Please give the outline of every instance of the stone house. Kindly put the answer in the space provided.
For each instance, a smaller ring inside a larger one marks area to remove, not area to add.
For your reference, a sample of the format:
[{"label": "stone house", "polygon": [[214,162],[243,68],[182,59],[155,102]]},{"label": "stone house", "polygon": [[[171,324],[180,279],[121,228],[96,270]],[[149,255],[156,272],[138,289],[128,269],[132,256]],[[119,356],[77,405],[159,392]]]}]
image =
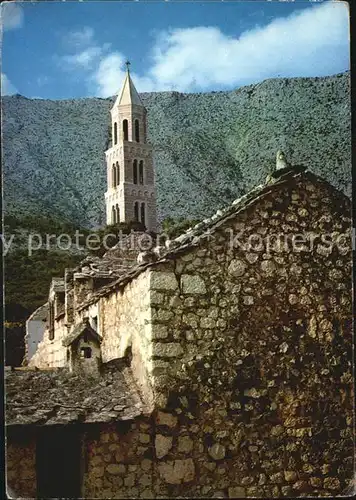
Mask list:
[{"label": "stone house", "polygon": [[[350,200],[322,179],[303,168],[283,165],[262,185],[176,238],[135,261],[135,253],[115,249],[101,259],[87,259],[77,269],[67,270],[64,279],[51,285],[48,321],[42,339],[27,368],[6,371],[7,484],[17,495],[26,497],[123,498],[337,496],[352,485],[354,466],[352,345],[352,288],[351,211]],[[87,371],[78,353],[84,346],[95,349],[96,369]],[[72,342],[79,344],[66,357]]]}]

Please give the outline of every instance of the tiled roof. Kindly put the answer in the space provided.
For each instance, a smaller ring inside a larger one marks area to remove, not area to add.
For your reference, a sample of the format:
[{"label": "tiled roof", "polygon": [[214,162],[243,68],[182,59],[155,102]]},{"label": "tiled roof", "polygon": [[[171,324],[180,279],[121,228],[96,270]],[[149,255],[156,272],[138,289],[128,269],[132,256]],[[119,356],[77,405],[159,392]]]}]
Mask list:
[{"label": "tiled roof", "polygon": [[70,373],[65,369],[42,370],[18,369],[5,371],[6,417],[6,425],[41,425],[64,424],[77,422],[90,423],[133,419],[147,411],[137,391],[130,369],[117,361],[103,365],[103,373],[99,378],[89,377],[84,374]]}]

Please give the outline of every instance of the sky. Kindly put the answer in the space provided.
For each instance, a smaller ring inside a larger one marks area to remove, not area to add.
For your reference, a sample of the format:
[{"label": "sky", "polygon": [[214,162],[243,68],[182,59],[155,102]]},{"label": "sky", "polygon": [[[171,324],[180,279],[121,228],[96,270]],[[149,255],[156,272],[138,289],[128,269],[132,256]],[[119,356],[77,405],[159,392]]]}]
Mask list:
[{"label": "sky", "polygon": [[30,98],[63,99],[86,97],[107,97],[118,93],[123,80],[126,60],[130,60],[132,77],[138,92],[173,90],[183,92],[200,92],[230,90],[270,78],[324,76],[339,73],[349,69],[349,18],[348,3],[340,1],[230,1],[152,1],[47,1],[5,2],[1,4],[2,46],[1,95],[18,93]]}]

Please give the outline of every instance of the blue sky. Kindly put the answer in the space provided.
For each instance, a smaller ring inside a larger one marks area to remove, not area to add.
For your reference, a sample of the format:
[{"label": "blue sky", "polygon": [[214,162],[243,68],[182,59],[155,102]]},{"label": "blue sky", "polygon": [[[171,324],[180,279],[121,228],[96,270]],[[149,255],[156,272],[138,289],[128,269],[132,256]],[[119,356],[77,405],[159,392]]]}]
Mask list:
[{"label": "blue sky", "polygon": [[131,70],[138,91],[151,91],[174,90],[190,92],[201,92],[213,90],[228,90],[274,77],[323,76],[349,70],[349,31],[347,2],[258,2],[169,1],[157,2],[148,0],[129,2],[104,1],[66,2],[6,2],[1,5],[1,19],[3,27],[2,64],[2,94],[19,93],[28,97],[58,99],[63,99],[92,96],[106,97],[118,92],[123,79],[124,63],[127,58],[132,62]]}]

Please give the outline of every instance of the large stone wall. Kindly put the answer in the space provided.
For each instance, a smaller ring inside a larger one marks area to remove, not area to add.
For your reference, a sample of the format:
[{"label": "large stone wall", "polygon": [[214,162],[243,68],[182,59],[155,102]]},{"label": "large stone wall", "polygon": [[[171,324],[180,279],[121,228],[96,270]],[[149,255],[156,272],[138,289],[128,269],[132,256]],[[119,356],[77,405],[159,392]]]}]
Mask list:
[{"label": "large stone wall", "polygon": [[86,464],[83,482],[83,494],[85,498],[153,498],[154,485],[153,476],[153,429],[148,419],[140,418],[133,422],[119,422],[110,426],[95,426],[86,432],[84,440],[86,453],[85,460]]},{"label": "large stone wall", "polygon": [[123,291],[117,291],[106,297],[101,298],[99,302],[99,330],[103,338],[101,346],[101,353],[103,362],[107,362],[113,359],[125,357],[130,347],[132,354],[132,368],[138,384],[148,404],[151,399],[151,392],[149,372],[150,368],[150,353],[151,311],[149,286],[150,272],[146,271],[138,276],[135,280],[128,284]]},{"label": "large stone wall", "polygon": [[[19,432],[18,430],[11,434],[11,437],[7,439],[6,454],[6,484],[8,491],[9,498],[18,498],[19,494],[24,498],[36,498],[37,494],[36,465],[36,442],[34,436],[30,433]],[[15,493],[17,495],[13,497],[11,493]]]},{"label": "large stone wall", "polygon": [[[192,480],[188,485],[177,480],[169,491],[169,496],[192,495],[202,496],[223,495],[236,496],[338,495],[348,486],[353,474],[353,389],[351,336],[351,239],[341,239],[339,248],[324,243],[321,237],[333,233],[334,242],[343,233],[351,236],[350,207],[344,198],[337,199],[324,185],[302,180],[279,190],[277,196],[259,201],[211,236],[210,242],[152,271],[151,284],[152,324],[152,383],[156,403],[179,419],[179,431],[165,433],[173,444],[159,466],[163,484],[168,483],[164,473],[175,468],[175,461],[183,458],[182,449],[189,449],[185,456],[195,463],[189,469]],[[278,233],[307,235],[304,247],[298,239],[294,251],[291,243],[280,250],[266,250],[267,237]],[[244,242],[250,235],[260,235],[261,248],[254,251],[231,244],[231,228],[235,235],[242,230]]]}]

